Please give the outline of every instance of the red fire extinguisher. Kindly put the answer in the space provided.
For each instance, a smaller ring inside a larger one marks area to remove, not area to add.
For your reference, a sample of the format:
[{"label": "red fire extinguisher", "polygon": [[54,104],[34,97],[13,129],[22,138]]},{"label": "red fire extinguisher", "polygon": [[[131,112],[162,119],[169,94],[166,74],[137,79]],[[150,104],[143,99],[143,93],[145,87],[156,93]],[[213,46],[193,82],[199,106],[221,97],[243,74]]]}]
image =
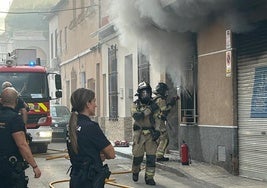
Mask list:
[{"label": "red fire extinguisher", "polygon": [[189,165],[189,161],[190,157],[189,154],[189,150],[188,146],[185,142],[184,140],[180,148],[180,158],[182,165]]}]

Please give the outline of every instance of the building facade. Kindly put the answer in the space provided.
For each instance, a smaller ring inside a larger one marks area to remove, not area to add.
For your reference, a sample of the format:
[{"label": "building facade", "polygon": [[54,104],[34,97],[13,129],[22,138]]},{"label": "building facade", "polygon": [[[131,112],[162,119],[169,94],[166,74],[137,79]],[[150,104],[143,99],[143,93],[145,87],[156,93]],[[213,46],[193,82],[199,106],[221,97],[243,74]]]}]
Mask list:
[{"label": "building facade", "polygon": [[262,1],[250,3],[238,7],[247,19],[247,28],[237,32],[233,26],[226,23],[224,19],[218,18],[198,32],[197,41],[198,56],[197,97],[197,124],[190,126],[190,124],[181,124],[180,129],[180,138],[185,140],[189,143],[192,159],[198,160],[220,165],[232,173],[247,177],[266,180],[267,167],[264,162],[267,158],[266,151],[266,138],[265,133],[267,128],[265,114],[265,82],[266,52],[267,50],[265,42],[266,38],[266,20],[267,16],[264,10],[266,7],[266,2]]},{"label": "building facade", "polygon": [[[265,1],[250,2],[243,4],[239,1],[234,1],[240,11],[247,20],[247,25],[246,29],[237,30],[234,24],[229,24],[223,17],[217,16],[198,29],[183,35],[182,39],[190,39],[191,50],[186,59],[188,63],[181,67],[174,65],[170,69],[178,69],[183,76],[178,75],[175,77],[169,74],[168,68],[159,68],[157,62],[159,58],[165,51],[167,44],[172,43],[172,49],[179,53],[182,49],[174,39],[182,34],[160,28],[157,24],[152,24],[156,36],[168,37],[170,43],[164,43],[157,38],[164,46],[160,49],[162,54],[151,51],[147,53],[138,41],[132,40],[129,46],[122,43],[121,36],[123,35],[118,28],[116,17],[110,18],[110,7],[115,1],[100,0],[91,2],[79,1],[61,1],[57,8],[69,10],[56,13],[58,27],[50,34],[50,40],[56,37],[59,64],[63,83],[63,94],[62,103],[70,107],[69,99],[72,92],[79,87],[93,89],[96,93],[98,107],[96,119],[107,136],[111,141],[120,140],[132,141],[132,120],[130,112],[130,107],[135,97],[135,95],[139,81],[148,81],[153,89],[159,81],[166,82],[170,87],[170,96],[180,95],[180,100],[169,121],[171,126],[168,130],[170,134],[170,149],[177,150],[184,139],[189,146],[192,159],[218,165],[223,167],[233,174],[266,180],[267,168],[264,162],[267,157],[266,133],[267,129],[266,122],[265,88],[266,58],[266,23],[267,17],[265,11],[267,5]],[[163,11],[169,11],[177,1],[156,1],[162,3]],[[165,65],[165,60],[160,62]]]}]

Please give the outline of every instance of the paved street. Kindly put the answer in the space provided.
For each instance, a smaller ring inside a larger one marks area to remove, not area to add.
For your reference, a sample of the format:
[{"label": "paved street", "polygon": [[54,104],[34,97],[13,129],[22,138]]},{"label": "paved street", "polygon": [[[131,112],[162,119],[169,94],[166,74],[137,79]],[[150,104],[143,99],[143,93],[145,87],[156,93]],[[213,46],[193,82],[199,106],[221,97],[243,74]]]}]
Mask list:
[{"label": "paved street", "polygon": [[[41,178],[37,179],[33,178],[33,173],[31,168],[28,168],[26,172],[30,179],[29,184],[29,188],[45,188],[49,187],[49,183],[55,181],[60,180],[69,179],[69,175],[66,174],[70,164],[69,160],[66,160],[64,157],[56,159],[50,160],[48,160],[45,158],[66,155],[66,153],[59,151],[64,151],[66,149],[65,144],[66,143],[54,143],[49,145],[49,149],[51,149],[60,150],[58,151],[48,150],[48,154],[36,154],[34,155],[37,162],[42,172],[42,174]],[[68,183],[59,183],[61,184],[57,184],[55,188],[64,188],[68,187]]]},{"label": "paved street", "polygon": [[[35,157],[42,171],[42,178],[38,179],[33,178],[33,173],[31,168],[27,169],[27,175],[30,177],[29,188],[47,188],[51,182],[66,180],[70,178],[66,173],[71,163],[63,157],[66,153],[60,151],[65,151],[65,143],[54,143],[49,145],[49,149],[47,154],[36,154]],[[138,188],[147,187],[152,187],[145,185],[144,179],[144,170],[141,171],[139,181],[136,183],[132,181],[131,176],[130,170],[132,161],[130,159],[117,156],[115,160],[111,160],[107,161],[112,172],[116,174],[111,175],[110,179],[115,181],[119,184],[125,186]],[[161,169],[157,169],[155,179],[158,184],[154,187],[163,188],[171,188],[175,187],[188,188],[198,188],[215,187],[204,182],[192,181],[184,176],[178,176],[175,174]],[[61,182],[63,183],[52,184],[56,188],[68,188],[68,182]],[[46,160],[50,157],[55,157],[57,156],[63,156],[60,158],[56,158],[52,160]],[[104,186],[107,188],[116,187],[111,185]]]},{"label": "paved street", "polygon": [[[171,158],[171,161],[163,163],[157,163],[155,179],[157,184],[154,188],[172,188],[176,187],[183,188],[217,188],[221,187],[226,188],[241,188],[245,187],[252,188],[263,188],[267,187],[267,182],[259,181],[232,175],[227,172],[223,169],[217,166],[211,165],[204,163],[199,163],[195,161],[189,166],[181,166],[178,161]],[[37,179],[33,178],[33,173],[31,168],[27,169],[26,173],[30,177],[29,188],[45,188],[49,187],[49,183],[60,181],[68,180],[69,176],[67,173],[70,164],[69,160],[65,159],[66,151],[66,147],[65,143],[53,143],[48,146],[49,150],[46,154],[34,154],[35,158],[42,172],[41,178]],[[123,187],[135,188],[152,187],[146,185],[144,181],[144,170],[141,171],[138,182],[133,182],[130,171],[132,162],[131,157],[131,147],[115,147],[117,155],[115,160],[106,160],[113,174],[109,178]],[[53,184],[54,188],[68,188],[68,181],[55,184]],[[116,187],[116,186],[105,184],[106,188]],[[46,160],[52,157],[54,160]],[[177,155],[172,156],[169,156],[177,158]]]}]

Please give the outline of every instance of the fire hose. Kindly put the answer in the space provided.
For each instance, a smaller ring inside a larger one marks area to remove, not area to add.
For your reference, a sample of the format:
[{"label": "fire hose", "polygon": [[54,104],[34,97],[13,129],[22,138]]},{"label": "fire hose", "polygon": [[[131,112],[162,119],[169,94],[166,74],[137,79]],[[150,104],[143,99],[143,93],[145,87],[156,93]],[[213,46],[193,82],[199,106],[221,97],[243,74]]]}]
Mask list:
[{"label": "fire hose", "polygon": [[[107,184],[121,188],[134,188],[126,185],[119,184],[115,182],[115,179],[106,179],[105,182],[105,184]],[[69,155],[67,154],[63,154],[65,155],[51,156],[46,157],[46,160],[51,160],[59,158],[62,158],[69,159]],[[56,188],[52,185],[62,183],[69,182],[69,179],[64,179],[66,180],[62,180],[54,181],[50,183],[49,182],[49,187],[52,188]],[[130,169],[129,171],[125,171],[111,172],[111,175],[115,175],[122,174],[132,173],[132,172]],[[145,167],[142,167],[141,170],[145,169]]]},{"label": "fire hose", "polygon": [[51,160],[59,158],[62,158],[69,159],[69,155],[68,154],[64,154],[62,155],[54,156],[50,156],[46,157],[46,160]]},{"label": "fire hose", "polygon": [[[118,187],[123,188],[132,188],[132,187],[125,185],[119,184],[115,182],[115,179],[106,179],[105,182],[107,184]],[[66,182],[69,182],[69,179],[65,179],[67,180],[60,180],[51,182],[49,185],[50,188],[56,188],[52,185]],[[112,172],[111,175],[115,175],[122,174],[132,173],[132,171],[130,170],[128,171],[122,171],[116,172]],[[145,167],[141,168],[141,170],[145,169],[143,168]]]},{"label": "fire hose", "polygon": [[[126,185],[119,184],[115,182],[115,179],[106,179],[105,182],[105,184],[107,184],[121,188],[134,188]],[[60,183],[69,182],[69,179],[65,179],[67,180],[61,180],[55,181],[50,183],[49,186],[51,188],[56,188],[52,185]]]}]

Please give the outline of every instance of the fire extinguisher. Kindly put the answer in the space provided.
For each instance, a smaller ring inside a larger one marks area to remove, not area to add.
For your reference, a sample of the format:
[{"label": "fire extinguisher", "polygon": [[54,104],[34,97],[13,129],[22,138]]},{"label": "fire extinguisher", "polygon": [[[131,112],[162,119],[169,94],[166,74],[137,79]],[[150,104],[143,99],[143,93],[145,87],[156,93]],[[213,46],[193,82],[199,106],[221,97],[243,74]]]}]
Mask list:
[{"label": "fire extinguisher", "polygon": [[190,156],[189,155],[189,150],[188,146],[183,139],[183,142],[180,148],[180,158],[182,165],[189,165]]}]

